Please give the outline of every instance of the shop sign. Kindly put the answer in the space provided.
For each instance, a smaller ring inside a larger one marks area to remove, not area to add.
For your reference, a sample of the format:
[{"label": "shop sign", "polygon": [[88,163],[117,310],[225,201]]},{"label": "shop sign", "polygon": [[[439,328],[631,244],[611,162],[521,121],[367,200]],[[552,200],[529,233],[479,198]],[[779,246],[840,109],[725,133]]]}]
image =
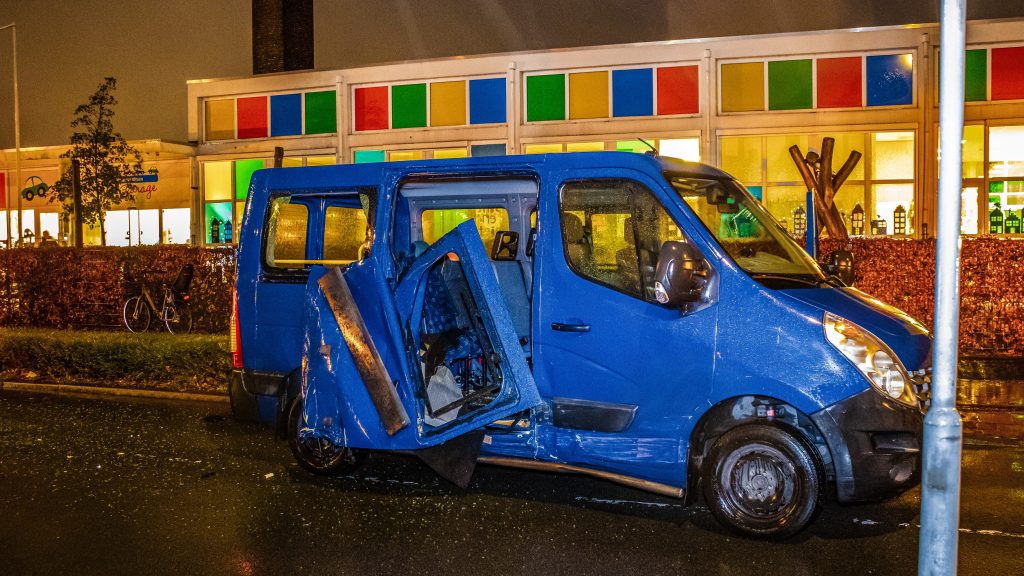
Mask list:
[{"label": "shop sign", "polygon": [[133,192],[137,195],[144,194],[147,200],[152,198],[153,193],[157,191],[158,173],[148,173],[135,175],[127,177],[127,182],[132,185]]}]

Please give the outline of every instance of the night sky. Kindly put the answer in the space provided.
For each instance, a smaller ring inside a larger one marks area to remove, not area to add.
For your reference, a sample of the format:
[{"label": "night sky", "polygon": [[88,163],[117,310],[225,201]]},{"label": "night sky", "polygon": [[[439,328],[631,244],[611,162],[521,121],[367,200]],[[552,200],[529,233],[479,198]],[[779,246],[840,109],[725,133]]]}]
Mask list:
[{"label": "night sky", "polygon": [[[927,22],[937,21],[939,0],[862,0],[841,2],[716,0],[701,2],[657,0],[315,0],[315,67],[330,69],[412,59],[577,46]],[[251,75],[251,0],[190,1],[186,0],[6,0],[0,3],[0,25],[17,21],[23,147],[66,144],[71,131],[69,124],[75,105],[85,101],[105,75],[114,75],[119,80],[119,105],[115,124],[128,139],[157,138],[183,142],[186,137],[186,80]],[[0,148],[14,147],[9,30],[0,32]],[[967,3],[970,19],[1024,17],[1024,2],[972,0]],[[810,9],[817,4],[831,9]]]}]

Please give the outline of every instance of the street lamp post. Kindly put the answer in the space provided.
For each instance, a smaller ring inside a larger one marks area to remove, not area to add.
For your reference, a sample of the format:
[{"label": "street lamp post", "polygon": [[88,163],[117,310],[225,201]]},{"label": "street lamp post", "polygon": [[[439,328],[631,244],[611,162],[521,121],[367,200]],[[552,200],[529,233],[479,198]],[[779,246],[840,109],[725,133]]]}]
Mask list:
[{"label": "street lamp post", "polygon": [[[21,175],[20,156],[21,152],[19,96],[18,83],[16,40],[16,23],[0,26],[0,30],[10,29],[12,41],[13,89],[15,144],[15,187],[21,187]],[[6,187],[6,200],[5,204],[7,223],[7,248],[13,247],[12,236],[10,196],[11,185],[8,180]],[[20,190],[17,190],[18,223],[20,239],[20,229],[23,225],[22,218],[22,206]]]}]

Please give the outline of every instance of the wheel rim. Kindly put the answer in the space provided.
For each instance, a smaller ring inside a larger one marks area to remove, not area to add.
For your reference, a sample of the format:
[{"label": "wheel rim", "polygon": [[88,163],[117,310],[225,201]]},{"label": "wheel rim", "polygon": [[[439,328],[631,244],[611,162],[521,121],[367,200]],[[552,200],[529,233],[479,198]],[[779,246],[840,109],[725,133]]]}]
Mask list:
[{"label": "wheel rim", "polygon": [[323,438],[305,437],[300,433],[303,426],[300,418],[297,425],[295,445],[300,457],[308,464],[318,469],[329,469],[343,463],[354,464],[357,458],[355,452],[343,445],[336,445]]},{"label": "wheel rim", "polygon": [[753,444],[737,449],[724,460],[719,480],[722,491],[734,510],[750,519],[758,521],[776,522],[792,514],[799,499],[799,489],[796,469],[791,459],[774,447],[762,444]]}]

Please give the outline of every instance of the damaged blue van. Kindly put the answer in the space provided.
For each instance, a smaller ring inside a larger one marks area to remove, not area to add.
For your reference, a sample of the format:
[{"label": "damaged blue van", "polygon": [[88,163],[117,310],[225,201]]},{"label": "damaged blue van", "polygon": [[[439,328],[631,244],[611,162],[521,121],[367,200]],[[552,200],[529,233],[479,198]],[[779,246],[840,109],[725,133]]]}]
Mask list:
[{"label": "damaged blue van", "polygon": [[416,453],[439,474],[465,487],[477,463],[590,475],[692,502],[701,492],[718,521],[745,535],[768,538],[790,537],[812,521],[828,489],[843,503],[888,498],[916,485],[931,342],[926,329],[903,313],[847,286],[813,260],[734,178],[710,166],[651,155],[610,152],[516,156],[261,170],[253,178],[239,238],[237,288],[232,324],[234,369],[230,393],[235,414],[276,423],[302,467],[319,474],[345,474],[357,468],[369,450]]}]

